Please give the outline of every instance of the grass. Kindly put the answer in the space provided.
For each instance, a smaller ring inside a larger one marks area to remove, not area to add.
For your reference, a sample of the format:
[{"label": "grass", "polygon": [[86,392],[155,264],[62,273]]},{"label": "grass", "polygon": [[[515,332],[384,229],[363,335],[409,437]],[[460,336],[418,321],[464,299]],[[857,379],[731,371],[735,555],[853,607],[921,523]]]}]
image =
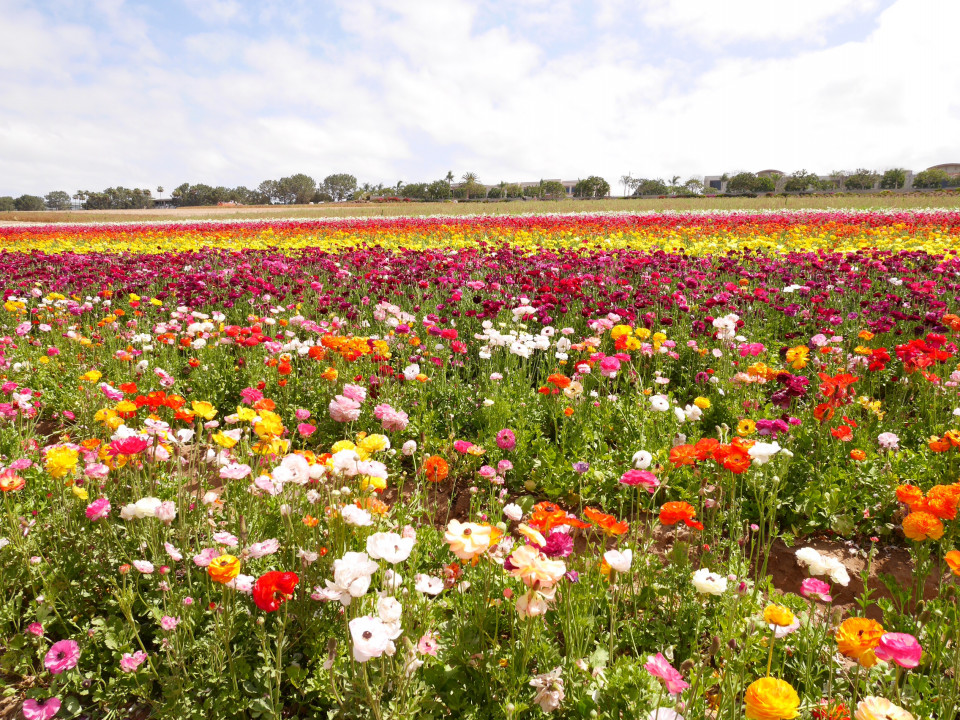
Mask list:
[{"label": "grass", "polygon": [[886,195],[842,195],[807,197],[709,198],[619,199],[470,203],[442,202],[418,203],[355,203],[285,206],[215,207],[195,207],[154,210],[0,212],[0,223],[7,221],[59,223],[126,222],[176,220],[236,220],[248,218],[312,218],[358,216],[405,216],[479,214],[516,214],[558,212],[628,211],[632,212],[697,211],[718,209],[741,210],[806,209],[947,208],[960,209],[960,193],[914,193]]}]

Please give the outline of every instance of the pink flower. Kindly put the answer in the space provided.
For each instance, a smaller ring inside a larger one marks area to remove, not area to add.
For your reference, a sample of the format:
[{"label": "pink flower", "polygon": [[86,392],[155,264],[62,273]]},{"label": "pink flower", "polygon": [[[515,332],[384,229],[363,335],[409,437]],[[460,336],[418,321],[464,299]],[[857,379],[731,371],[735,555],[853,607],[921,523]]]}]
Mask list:
[{"label": "pink flower", "polygon": [[509,429],[503,429],[497,433],[496,441],[499,448],[506,451],[512,451],[516,445],[516,437],[513,431]]},{"label": "pink flower", "polygon": [[297,427],[297,432],[303,437],[308,437],[312,435],[316,430],[316,426],[306,423],[300,423]]},{"label": "pink flower", "polygon": [[458,452],[463,453],[467,453],[475,445],[467,441],[462,440],[458,440],[454,442],[454,449]]},{"label": "pink flower", "polygon": [[386,404],[380,404],[375,407],[374,412],[374,416],[382,422],[384,429],[390,432],[398,432],[402,431],[407,427],[409,420],[407,413],[397,410]]},{"label": "pink flower", "polygon": [[367,393],[365,388],[354,384],[346,384],[343,391],[343,395],[361,405],[365,401]]},{"label": "pink flower", "polygon": [[194,562],[198,567],[207,567],[214,558],[221,556],[219,550],[211,548],[206,548],[192,558]]},{"label": "pink flower", "polygon": [[425,655],[437,656],[438,648],[437,638],[435,636],[432,632],[426,632],[419,640],[417,646],[418,652]]},{"label": "pink flower", "polygon": [[132,654],[128,653],[124,653],[121,659],[120,664],[121,670],[128,673],[135,672],[143,662],[145,662],[147,658],[147,654],[142,651],[138,651]]},{"label": "pink flower", "polygon": [[800,590],[800,594],[807,599],[821,600],[827,602],[831,602],[830,587],[828,583],[815,578],[807,578],[801,583]]},{"label": "pink flower", "polygon": [[166,615],[161,618],[160,625],[163,630],[167,631],[171,631],[175,630],[180,621],[179,617],[166,616]]},{"label": "pink flower", "polygon": [[37,622],[33,622],[28,625],[27,631],[32,634],[38,637],[42,637],[44,633],[42,624]]},{"label": "pink flower", "polygon": [[78,663],[80,652],[78,644],[72,640],[61,640],[51,646],[50,650],[45,655],[44,662],[45,668],[55,675],[74,668]]},{"label": "pink flower", "polygon": [[154,571],[154,566],[150,561],[137,560],[133,562],[134,567],[141,573],[147,575],[151,575]]},{"label": "pink flower", "polygon": [[356,421],[360,415],[360,402],[354,400],[344,395],[338,395],[332,400],[331,400],[328,407],[331,418],[337,422],[347,423]]},{"label": "pink flower", "polygon": [[879,644],[875,649],[875,654],[878,659],[888,662],[893,662],[902,667],[910,669],[918,666],[922,656],[922,649],[916,637],[906,633],[887,633],[881,636]]},{"label": "pink flower", "polygon": [[600,371],[602,376],[609,378],[614,378],[620,369],[621,365],[621,361],[613,357],[605,357],[600,362]]},{"label": "pink flower", "polygon": [[106,464],[96,462],[85,465],[84,472],[88,477],[96,479],[102,479],[108,476],[110,469]]},{"label": "pink flower", "polygon": [[248,558],[255,559],[276,553],[279,549],[280,545],[278,539],[270,539],[260,542],[254,543],[247,548]]},{"label": "pink flower", "polygon": [[641,486],[649,493],[653,494],[659,486],[660,482],[654,473],[644,470],[630,469],[621,476],[619,483],[630,486]]},{"label": "pink flower", "polygon": [[183,558],[182,554],[175,546],[168,542],[164,542],[164,547],[168,555],[175,561],[179,561]]},{"label": "pink flower", "polygon": [[264,397],[262,392],[249,386],[240,392],[241,397],[246,404],[252,405],[256,402]]},{"label": "pink flower", "polygon": [[661,653],[654,655],[648,656],[648,660],[644,667],[653,676],[663,681],[667,692],[671,694],[678,694],[690,686],[683,678],[677,670],[673,668]]},{"label": "pink flower", "polygon": [[247,476],[251,473],[251,467],[245,464],[232,463],[221,468],[219,474],[222,479],[241,479]]},{"label": "pink flower", "polygon": [[49,720],[58,714],[62,702],[57,698],[53,697],[43,701],[39,701],[32,699],[27,699],[23,702],[22,711],[25,720]]},{"label": "pink flower", "polygon": [[95,522],[108,516],[112,508],[110,502],[105,496],[94,501],[88,505],[85,512],[88,519]]},{"label": "pink flower", "polygon": [[101,383],[99,387],[105,396],[110,400],[114,402],[118,402],[124,398],[124,394],[107,383]]},{"label": "pink flower", "polygon": [[498,472],[502,474],[507,472],[513,469],[513,465],[511,461],[507,460],[500,460],[497,466]]},{"label": "pink flower", "polygon": [[295,411],[295,415],[298,420],[303,421],[308,420],[311,414],[309,410],[303,409],[302,408]]}]

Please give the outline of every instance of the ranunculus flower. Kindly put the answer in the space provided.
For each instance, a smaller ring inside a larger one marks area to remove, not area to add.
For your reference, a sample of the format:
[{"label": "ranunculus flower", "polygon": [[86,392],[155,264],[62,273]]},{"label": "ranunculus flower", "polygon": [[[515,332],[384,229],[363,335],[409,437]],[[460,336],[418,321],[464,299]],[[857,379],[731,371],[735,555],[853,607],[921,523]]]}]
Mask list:
[{"label": "ranunculus flower", "polygon": [[135,672],[147,659],[147,654],[142,651],[137,651],[134,653],[123,653],[120,663],[120,666],[123,671],[128,673]]},{"label": "ranunculus flower", "polygon": [[801,582],[800,593],[804,598],[820,600],[827,602],[831,602],[830,587],[827,583],[815,578],[806,578]]},{"label": "ranunculus flower", "polygon": [[640,486],[649,493],[654,493],[661,483],[654,473],[647,470],[642,470],[632,469],[625,472],[618,481],[622,484],[630,486]]},{"label": "ranunculus flower", "polygon": [[496,438],[496,442],[499,448],[506,451],[512,451],[516,445],[516,437],[514,432],[510,429],[504,429],[498,431]]},{"label": "ranunculus flower", "polygon": [[799,715],[800,699],[793,687],[788,683],[782,680],[770,677],[766,677],[754,681],[747,689],[744,696],[746,707],[746,717],[750,720],[791,720]]},{"label": "ranunculus flower", "polygon": [[95,522],[108,516],[112,508],[109,500],[105,497],[95,500],[87,506],[85,513],[88,519]]},{"label": "ranunculus flower", "polygon": [[239,559],[232,555],[226,554],[215,557],[207,566],[207,571],[211,579],[216,583],[224,584],[237,577],[239,573],[241,564]]},{"label": "ranunculus flower", "polygon": [[727,589],[727,578],[716,574],[705,568],[703,568],[692,574],[692,582],[694,586],[700,594],[722,595]]},{"label": "ranunculus flower", "polygon": [[38,701],[31,698],[24,700],[22,708],[22,712],[25,720],[49,720],[57,715],[61,707],[61,702],[56,696],[42,701]]},{"label": "ranunculus flower", "polygon": [[252,587],[252,596],[257,607],[266,612],[273,612],[279,609],[280,605],[292,598],[296,586],[299,582],[298,574],[291,572],[270,571],[258,578]]},{"label": "ranunculus flower", "polygon": [[668,693],[673,694],[679,694],[690,686],[683,678],[680,672],[673,668],[661,653],[648,656],[648,660],[644,666],[649,673],[663,682]]},{"label": "ranunculus flower", "polygon": [[915,636],[905,633],[887,633],[881,636],[879,643],[874,651],[877,658],[886,662],[893,662],[904,668],[911,669],[919,665],[922,655],[921,645]]},{"label": "ranunculus flower", "polygon": [[415,542],[413,538],[406,538],[396,533],[390,532],[379,532],[368,536],[366,546],[368,555],[372,558],[385,560],[391,564],[396,564],[404,561],[409,557]]},{"label": "ranunculus flower", "polygon": [[395,647],[391,637],[393,633],[379,617],[363,616],[350,620],[349,627],[353,643],[353,655],[355,660],[359,662],[365,662],[373,658],[381,657],[383,654],[394,655]]}]

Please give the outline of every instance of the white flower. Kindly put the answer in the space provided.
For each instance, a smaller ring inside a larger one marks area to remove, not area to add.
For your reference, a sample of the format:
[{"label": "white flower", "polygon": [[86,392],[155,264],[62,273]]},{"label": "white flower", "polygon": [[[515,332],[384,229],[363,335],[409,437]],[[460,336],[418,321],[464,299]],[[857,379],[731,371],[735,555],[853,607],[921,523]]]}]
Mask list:
[{"label": "white flower", "polygon": [[364,526],[369,526],[373,524],[372,515],[366,510],[358,507],[352,504],[347,504],[341,510],[341,516],[346,524],[359,527]]},{"label": "white flower", "polygon": [[319,599],[340,601],[343,606],[349,606],[354,598],[360,597],[366,593],[371,583],[371,577],[378,568],[377,563],[369,559],[366,553],[348,552],[342,558],[334,561],[334,578],[333,582],[326,580],[327,588],[318,591]]},{"label": "white flower", "polygon": [[410,556],[414,543],[414,538],[405,538],[396,533],[388,532],[379,532],[371,535],[367,538],[366,549],[371,558],[385,560],[391,564],[396,564],[404,561]]},{"label": "white flower", "polygon": [[614,550],[610,550],[604,553],[604,559],[611,568],[613,570],[620,573],[625,573],[630,570],[632,563],[632,551],[629,549],[622,551]]},{"label": "white flower", "polygon": [[652,464],[652,454],[644,450],[640,450],[633,455],[632,460],[633,464],[636,469],[646,469]]},{"label": "white flower", "polygon": [[689,404],[684,407],[683,412],[687,420],[691,422],[695,422],[700,420],[702,416],[702,410],[695,405]]},{"label": "white flower", "polygon": [[359,472],[358,464],[360,460],[359,455],[353,450],[342,450],[333,454],[330,460],[333,470],[337,474],[349,477],[356,476]]},{"label": "white flower", "polygon": [[395,647],[390,637],[390,631],[381,619],[368,616],[361,616],[350,621],[349,626],[353,642],[353,655],[355,660],[359,662],[365,662],[373,658],[380,657],[384,654],[391,655],[395,652]]},{"label": "white flower", "polygon": [[228,587],[234,589],[243,594],[252,594],[253,586],[256,580],[253,576],[242,574],[238,574],[237,577],[225,584]]},{"label": "white flower", "polygon": [[383,580],[383,584],[384,588],[395,592],[400,588],[403,582],[403,577],[392,569],[388,569],[384,571]]},{"label": "white flower", "polygon": [[533,702],[540,706],[542,712],[551,712],[558,709],[565,697],[563,681],[561,677],[562,667],[558,666],[551,672],[535,676],[529,684],[538,689]]},{"label": "white flower", "polygon": [[763,465],[770,461],[772,456],[782,449],[777,442],[770,443],[756,442],[748,451],[748,453],[758,465]]},{"label": "white flower", "polygon": [[704,594],[721,595],[727,590],[727,579],[712,572],[706,568],[702,568],[692,575],[692,582],[699,593]]},{"label": "white flower", "polygon": [[421,593],[435,596],[444,590],[444,584],[441,579],[423,574],[416,574],[414,578],[415,582],[415,589]]},{"label": "white flower", "polygon": [[646,720],[684,720],[683,716],[678,713],[673,709],[668,707],[661,707],[651,711],[647,716]]},{"label": "white flower", "polygon": [[310,478],[310,466],[308,462],[302,455],[295,454],[291,454],[284,457],[280,467],[287,471],[288,475],[286,479],[298,485],[303,485],[309,482]]},{"label": "white flower", "polygon": [[417,443],[412,440],[408,440],[402,445],[401,451],[404,456],[412,456],[416,452],[417,448]]},{"label": "white flower", "polygon": [[404,368],[403,373],[405,380],[410,381],[414,381],[420,373],[420,367],[417,363],[413,363]]},{"label": "white flower", "polygon": [[669,401],[666,396],[660,394],[650,397],[650,404],[653,409],[662,412],[667,412],[670,408]]},{"label": "white flower", "polygon": [[881,449],[894,451],[898,449],[899,445],[899,439],[897,435],[891,432],[883,432],[878,437],[878,442]]},{"label": "white flower", "polygon": [[503,509],[504,515],[509,519],[516,522],[520,521],[523,516],[523,511],[521,507],[513,503],[509,503]]},{"label": "white flower", "polygon": [[298,553],[298,557],[300,558],[302,563],[304,567],[308,567],[314,562],[318,559],[319,555],[318,553],[306,550],[301,548]]},{"label": "white flower", "polygon": [[403,609],[401,604],[395,597],[389,596],[382,596],[378,599],[377,608],[377,613],[380,618],[388,629],[390,639],[396,639],[401,633],[401,621]]},{"label": "white flower", "polygon": [[806,547],[796,550],[795,555],[799,564],[807,566],[809,573],[814,576],[829,575],[832,581],[844,586],[849,584],[850,578],[845,566],[838,560],[830,556],[822,554],[812,547]]},{"label": "white flower", "polygon": [[161,507],[162,503],[160,499],[153,497],[147,497],[137,501],[134,505],[134,516],[138,518],[157,517],[157,510]]}]

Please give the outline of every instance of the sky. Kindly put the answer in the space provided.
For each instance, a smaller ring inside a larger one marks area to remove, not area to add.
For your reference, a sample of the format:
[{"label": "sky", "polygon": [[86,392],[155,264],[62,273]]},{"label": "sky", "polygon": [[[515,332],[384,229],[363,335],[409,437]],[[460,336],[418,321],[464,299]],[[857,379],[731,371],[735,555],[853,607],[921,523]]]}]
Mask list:
[{"label": "sky", "polygon": [[772,168],[787,172],[904,168],[918,170],[943,162],[960,162],[960,0],[202,0],[0,0],[0,196],[117,186],[172,189],[183,182],[255,187],[263,180],[303,172],[319,180],[329,174],[348,171],[362,181],[394,185],[474,172],[484,183],[604,176],[616,190],[620,176],[680,178]]}]

